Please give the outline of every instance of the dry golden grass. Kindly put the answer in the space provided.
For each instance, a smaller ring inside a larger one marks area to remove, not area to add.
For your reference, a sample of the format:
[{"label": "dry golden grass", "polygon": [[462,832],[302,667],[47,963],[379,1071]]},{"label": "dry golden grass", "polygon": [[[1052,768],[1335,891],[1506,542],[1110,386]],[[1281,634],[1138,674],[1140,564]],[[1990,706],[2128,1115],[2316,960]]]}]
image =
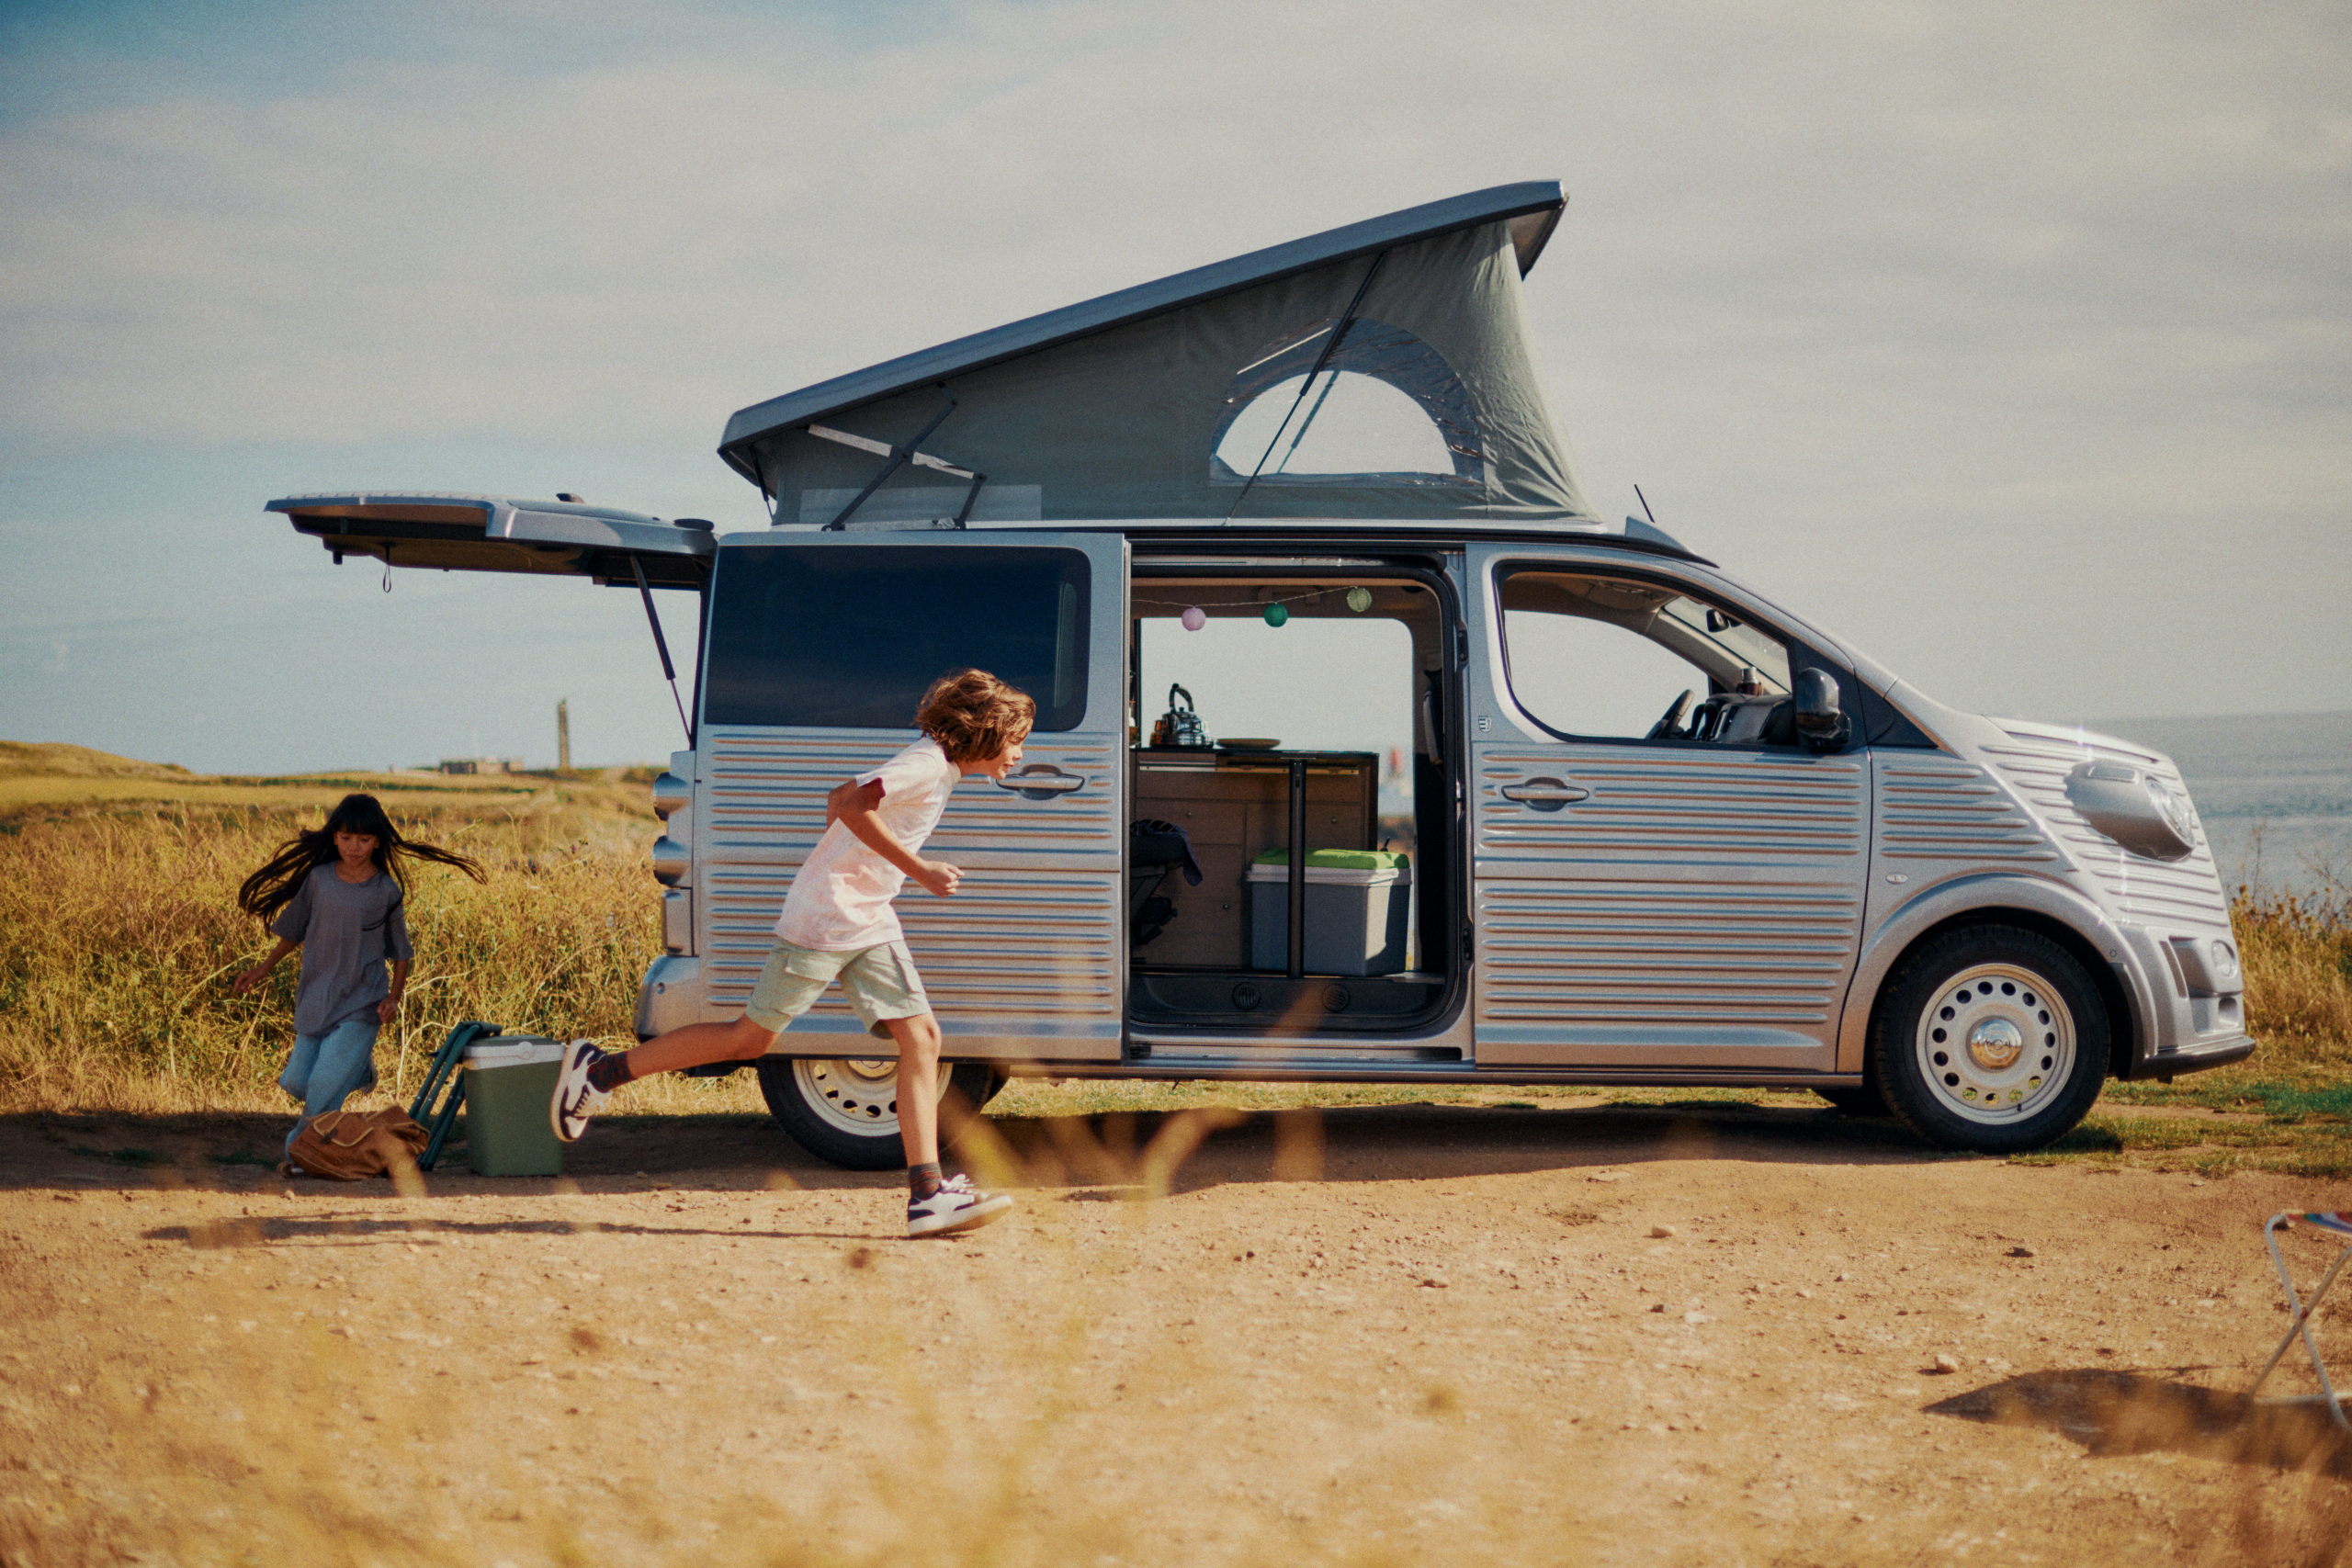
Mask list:
[{"label": "dry golden grass", "polygon": [[[234,906],[236,885],[298,828],[315,825],[322,812],[310,803],[239,807],[182,807],[99,810],[11,823],[0,842],[0,1111],[80,1109],[154,1112],[290,1108],[274,1082],[290,1042],[295,962],[283,964],[267,987],[245,998],[231,995],[229,982],[269,948],[269,939]],[[628,1037],[639,979],[658,950],[658,913],[646,852],[656,828],[640,785],[540,784],[492,809],[413,809],[396,796],[387,802],[406,833],[473,854],[490,874],[487,886],[430,865],[413,875],[408,918],[419,957],[401,1019],[378,1040],[384,1093],[405,1100],[435,1047],[458,1021],[481,1018],[511,1032]],[[667,1094],[702,1110],[759,1103],[745,1078],[719,1089],[682,1082]],[[283,793],[338,793],[301,780]]]},{"label": "dry golden grass", "polygon": [[2248,1011],[2256,1031],[2276,1058],[2315,1066],[2352,1067],[2352,890],[2335,883],[2315,897],[2260,894],[2242,889],[2233,910],[2246,974]]}]

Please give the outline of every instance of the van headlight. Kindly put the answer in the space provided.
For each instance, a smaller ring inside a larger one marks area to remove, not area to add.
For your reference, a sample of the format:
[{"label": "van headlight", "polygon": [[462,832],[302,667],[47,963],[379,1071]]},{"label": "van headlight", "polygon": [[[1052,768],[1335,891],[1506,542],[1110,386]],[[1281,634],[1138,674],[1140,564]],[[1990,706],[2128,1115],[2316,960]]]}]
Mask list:
[{"label": "van headlight", "polygon": [[2209,968],[2218,989],[2228,990],[2237,986],[2242,976],[2242,967],[2232,944],[2222,939],[2211,939],[2207,945]]},{"label": "van headlight", "polygon": [[2196,842],[2189,803],[2162,778],[2139,767],[2115,761],[2100,760],[2080,763],[2066,775],[2065,792],[2070,804],[2091,827],[2128,851],[2159,861],[2177,861],[2191,853]]},{"label": "van headlight", "polygon": [[2142,773],[2141,783],[2162,821],[2184,845],[2193,845],[2193,836],[2187,802],[2164,780],[2156,775]]}]

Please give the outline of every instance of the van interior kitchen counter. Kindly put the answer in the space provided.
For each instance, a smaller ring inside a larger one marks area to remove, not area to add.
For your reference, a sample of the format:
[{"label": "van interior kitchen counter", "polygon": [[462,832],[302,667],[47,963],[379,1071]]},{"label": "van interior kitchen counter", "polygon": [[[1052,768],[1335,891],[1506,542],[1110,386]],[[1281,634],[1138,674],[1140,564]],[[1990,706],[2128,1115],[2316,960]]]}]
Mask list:
[{"label": "van interior kitchen counter", "polygon": [[1288,774],[1294,759],[1306,765],[1306,849],[1374,849],[1377,753],[1143,748],[1134,753],[1136,818],[1166,820],[1184,829],[1204,876],[1197,888],[1171,876],[1161,890],[1178,911],[1165,931],[1137,955],[1138,962],[1166,967],[1194,965],[1238,969],[1249,964],[1245,881],[1250,861],[1265,851],[1289,849]]}]

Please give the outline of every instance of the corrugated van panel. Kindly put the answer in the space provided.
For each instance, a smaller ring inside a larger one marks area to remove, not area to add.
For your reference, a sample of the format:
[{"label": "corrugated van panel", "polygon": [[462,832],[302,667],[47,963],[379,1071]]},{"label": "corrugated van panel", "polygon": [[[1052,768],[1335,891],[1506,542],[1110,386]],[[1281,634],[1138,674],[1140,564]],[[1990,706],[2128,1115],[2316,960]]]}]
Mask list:
[{"label": "corrugated van panel", "polygon": [[[1702,1060],[1722,1065],[1830,1048],[1858,944],[1870,779],[1860,758],[1654,748],[1496,746],[1477,748],[1475,809],[1477,1026],[1481,1060],[1648,1060],[1662,1066]],[[1549,775],[1592,792],[1558,811],[1541,812],[1499,794],[1506,784]],[[1558,1043],[1555,1056],[1538,1057],[1547,1041]]]},{"label": "corrugated van panel", "polygon": [[[936,1012],[949,1035],[1105,1036],[1114,1055],[1119,1032],[1119,867],[1114,754],[1107,744],[1043,736],[1026,745],[1023,767],[1047,765],[1087,777],[1084,790],[1048,801],[1030,801],[979,778],[961,783],[922,853],[956,863],[966,874],[956,897],[941,900],[914,888],[895,905]],[[825,795],[844,779],[885,761],[911,738],[870,732],[784,732],[712,728],[706,737],[707,770],[697,795],[694,870],[707,1017],[731,1018],[741,1010],[772,947],[774,924],[792,879],[822,830]],[[831,992],[795,1029],[854,1031],[854,1019]]]},{"label": "corrugated van panel", "polygon": [[[1748,751],[1714,756],[1695,750],[1662,755],[1568,755],[1558,750],[1480,748],[1477,754],[1476,854],[1482,862],[1558,860],[1564,864],[1599,860],[1644,863],[1675,853],[1722,856],[1708,871],[1765,856],[1853,856],[1865,841],[1860,763],[1844,758],[1789,760]],[[1499,788],[1516,779],[1563,773],[1593,795],[1559,811],[1544,812],[1501,796]]]}]

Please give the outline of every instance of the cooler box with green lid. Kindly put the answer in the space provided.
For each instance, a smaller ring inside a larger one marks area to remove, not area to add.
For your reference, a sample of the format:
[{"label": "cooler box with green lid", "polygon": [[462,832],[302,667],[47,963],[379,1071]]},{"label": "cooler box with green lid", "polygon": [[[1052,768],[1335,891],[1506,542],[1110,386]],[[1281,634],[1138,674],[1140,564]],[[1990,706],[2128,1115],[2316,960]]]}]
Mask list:
[{"label": "cooler box with green lid", "polygon": [[465,1048],[464,1110],[467,1158],[470,1170],[487,1176],[551,1176],[562,1173],[563,1146],[554,1134],[549,1110],[564,1048],[562,1043],[537,1037],[502,1036],[481,1041]]},{"label": "cooler box with green lid", "polygon": [[[1312,975],[1368,976],[1398,973],[1406,967],[1410,873],[1408,856],[1400,851],[1310,850],[1305,870],[1304,970]],[[1278,849],[1256,856],[1247,873],[1250,899],[1251,966],[1261,970],[1285,971],[1288,966],[1288,852]]]}]

